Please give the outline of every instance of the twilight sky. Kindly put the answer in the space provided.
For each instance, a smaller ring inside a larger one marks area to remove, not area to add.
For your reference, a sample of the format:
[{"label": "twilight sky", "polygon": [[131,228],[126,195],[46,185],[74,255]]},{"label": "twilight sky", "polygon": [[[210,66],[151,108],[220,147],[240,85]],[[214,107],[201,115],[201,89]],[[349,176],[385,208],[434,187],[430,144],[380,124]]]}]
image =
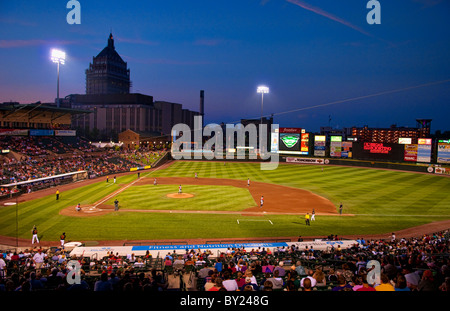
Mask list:
[{"label": "twilight sky", "polygon": [[201,0],[185,1],[177,0],[79,1],[81,5],[81,25],[69,25],[66,21],[67,10],[65,0],[28,1],[24,0],[0,0],[0,102],[17,100],[21,103],[52,102],[56,96],[56,66],[49,58],[51,48],[56,47],[67,52],[67,62],[61,67],[60,96],[85,93],[85,72],[93,58],[105,47],[111,29],[114,36],[116,49],[131,69],[132,92],[152,95],[154,99],[180,103],[186,108],[198,111],[200,90],[205,90],[205,123],[237,122],[242,118],[259,118],[261,114],[261,96],[255,92],[258,85],[265,84],[271,89],[264,97],[264,115],[274,114],[274,121],[282,127],[301,127],[313,133],[328,125],[338,128],[355,126],[388,127],[392,125],[416,127],[416,118],[432,118],[432,130],[450,130],[450,0],[381,0],[381,25],[369,25],[366,20],[368,0]]}]

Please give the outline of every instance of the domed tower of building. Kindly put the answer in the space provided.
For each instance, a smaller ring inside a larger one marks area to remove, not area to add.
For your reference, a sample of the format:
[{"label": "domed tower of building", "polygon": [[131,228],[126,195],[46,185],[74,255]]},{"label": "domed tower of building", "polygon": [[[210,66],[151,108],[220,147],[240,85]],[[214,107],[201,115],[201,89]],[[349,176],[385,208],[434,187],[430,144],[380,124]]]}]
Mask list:
[{"label": "domed tower of building", "polygon": [[93,62],[89,64],[89,67],[86,71],[86,94],[129,94],[131,85],[130,78],[130,71],[127,67],[127,63],[120,56],[115,49],[112,32],[109,36],[107,46],[95,57],[93,57]]}]

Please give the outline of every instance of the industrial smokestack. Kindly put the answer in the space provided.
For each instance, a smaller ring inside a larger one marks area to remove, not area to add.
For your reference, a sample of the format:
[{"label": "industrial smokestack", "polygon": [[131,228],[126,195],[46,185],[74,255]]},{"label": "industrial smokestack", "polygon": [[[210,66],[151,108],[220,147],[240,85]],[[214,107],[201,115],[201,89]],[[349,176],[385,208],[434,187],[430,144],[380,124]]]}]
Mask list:
[{"label": "industrial smokestack", "polygon": [[199,110],[201,117],[202,115],[202,127],[203,129],[204,121],[204,90],[201,90],[200,93],[200,112]]}]

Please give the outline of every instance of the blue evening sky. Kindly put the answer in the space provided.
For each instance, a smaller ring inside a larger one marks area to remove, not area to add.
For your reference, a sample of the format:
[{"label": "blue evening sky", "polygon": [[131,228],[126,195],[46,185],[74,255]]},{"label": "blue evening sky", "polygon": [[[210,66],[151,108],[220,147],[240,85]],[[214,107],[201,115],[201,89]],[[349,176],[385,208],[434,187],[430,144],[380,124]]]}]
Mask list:
[{"label": "blue evening sky", "polygon": [[[132,91],[154,96],[154,100],[174,101],[191,110],[198,110],[200,90],[205,90],[205,123],[236,122],[243,118],[259,118],[261,114],[261,96],[255,92],[258,85],[265,84],[271,89],[264,97],[264,115],[274,114],[274,121],[284,127],[300,127],[312,132],[330,124],[336,128],[356,126],[387,127],[392,125],[416,127],[416,118],[432,118],[432,130],[450,130],[450,0],[381,0],[381,25],[369,25],[366,20],[368,0],[191,0],[131,0],[127,1],[81,0],[81,25],[69,25],[66,21],[66,0],[27,1],[23,0],[0,0],[0,102],[17,101],[24,103],[53,101],[56,96],[56,65],[49,60],[50,48],[57,47],[67,52],[67,62],[61,69],[60,96],[85,93],[85,72],[93,58],[105,47],[111,29],[114,36],[116,49],[131,69]],[[371,97],[365,96],[393,90],[400,91]]]}]

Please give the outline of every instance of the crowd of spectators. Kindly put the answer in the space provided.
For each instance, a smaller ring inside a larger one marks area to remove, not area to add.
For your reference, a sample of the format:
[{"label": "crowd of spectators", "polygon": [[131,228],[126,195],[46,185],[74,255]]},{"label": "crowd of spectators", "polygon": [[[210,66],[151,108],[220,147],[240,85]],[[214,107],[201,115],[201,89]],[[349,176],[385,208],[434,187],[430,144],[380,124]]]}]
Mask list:
[{"label": "crowd of spectators", "polygon": [[124,150],[122,153],[122,157],[130,161],[139,163],[143,165],[151,165],[155,163],[167,150],[166,149],[158,150],[148,149],[142,148],[144,149],[136,150]]},{"label": "crowd of spectators", "polygon": [[[15,151],[15,156],[6,154],[0,157],[0,185],[8,184],[83,170],[87,171],[89,177],[96,177],[129,171],[133,167],[141,165],[141,162],[131,158],[122,157],[122,152],[113,148],[100,149],[92,146],[90,143],[78,138],[73,139],[72,144],[64,143],[54,138],[7,136],[0,143],[0,148],[3,150]],[[0,190],[0,196],[10,194],[11,189],[3,187]],[[33,187],[29,187],[24,191],[29,191]],[[38,185],[33,185],[36,189]]]},{"label": "crowd of spectators", "polygon": [[113,151],[109,151],[99,154],[73,155],[69,157],[43,158],[22,157],[21,161],[13,159],[0,163],[0,180],[1,184],[6,184],[34,179],[83,170],[87,170],[89,175],[101,176],[116,173],[128,171],[131,167],[135,167],[136,163],[130,161],[122,158],[118,152]]},{"label": "crowd of spectators", "polygon": [[[299,248],[294,245],[290,247],[270,249],[261,248],[248,250],[244,248],[231,248],[219,254],[214,254],[208,250],[188,250],[184,253],[167,253],[161,260],[160,268],[154,265],[155,259],[148,253],[143,256],[128,255],[124,257],[112,253],[98,260],[81,257],[68,258],[70,254],[60,249],[37,249],[18,252],[5,252],[0,255],[0,291],[76,290],[95,291],[160,291],[183,290],[183,286],[171,286],[175,284],[181,285],[176,276],[188,275],[196,279],[196,287],[188,290],[209,291],[413,291],[450,292],[449,249],[449,230],[416,238],[393,240],[358,240],[358,243],[347,249],[333,248],[319,251],[312,248]],[[68,260],[78,260],[82,268],[81,284],[68,284],[67,278],[70,268],[67,264]],[[379,278],[372,279],[372,268],[376,267],[374,259],[379,263]]]}]

